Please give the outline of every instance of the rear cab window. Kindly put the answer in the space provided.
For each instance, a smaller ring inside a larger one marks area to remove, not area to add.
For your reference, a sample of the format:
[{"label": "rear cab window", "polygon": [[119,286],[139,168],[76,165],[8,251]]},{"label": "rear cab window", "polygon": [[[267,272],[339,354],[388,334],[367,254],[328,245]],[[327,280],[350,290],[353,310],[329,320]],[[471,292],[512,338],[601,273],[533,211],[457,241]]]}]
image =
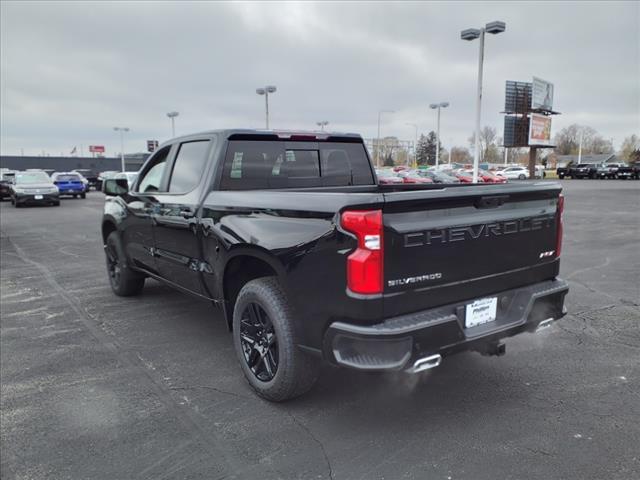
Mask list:
[{"label": "rear cab window", "polygon": [[208,157],[208,153],[210,142],[209,140],[200,140],[196,141],[183,142],[179,145],[175,161],[172,168],[172,172],[168,189],[170,193],[186,193],[191,191],[195,188],[202,177]]},{"label": "rear cab window", "polygon": [[362,185],[374,185],[374,178],[363,143],[270,141],[254,140],[230,140],[228,146],[222,173],[221,190],[239,190]]}]

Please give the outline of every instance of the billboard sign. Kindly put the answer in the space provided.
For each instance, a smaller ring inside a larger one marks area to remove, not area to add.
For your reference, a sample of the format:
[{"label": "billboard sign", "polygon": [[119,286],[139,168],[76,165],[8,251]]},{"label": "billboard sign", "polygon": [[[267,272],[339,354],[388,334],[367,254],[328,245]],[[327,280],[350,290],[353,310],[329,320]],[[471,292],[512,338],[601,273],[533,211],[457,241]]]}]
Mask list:
[{"label": "billboard sign", "polygon": [[156,140],[147,140],[147,148],[148,152],[152,153],[158,148],[159,142]]},{"label": "billboard sign", "polygon": [[553,106],[554,84],[533,76],[531,100],[531,109],[536,110],[540,109],[542,110],[551,111]]},{"label": "billboard sign", "polygon": [[105,151],[105,147],[102,145],[89,145],[89,151],[93,153],[104,153]]},{"label": "billboard sign", "polygon": [[539,114],[532,113],[530,116],[529,137],[529,146],[551,146],[551,117]]}]

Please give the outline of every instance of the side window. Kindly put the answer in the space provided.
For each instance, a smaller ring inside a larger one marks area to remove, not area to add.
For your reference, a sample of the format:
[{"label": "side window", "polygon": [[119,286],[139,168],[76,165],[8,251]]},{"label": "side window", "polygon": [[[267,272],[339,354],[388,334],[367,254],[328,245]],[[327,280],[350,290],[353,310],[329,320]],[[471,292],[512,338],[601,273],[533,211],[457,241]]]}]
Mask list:
[{"label": "side window", "polygon": [[141,193],[159,192],[161,188],[161,184],[163,176],[167,163],[167,158],[171,147],[167,146],[154,155],[153,164],[142,175],[138,184],[137,191]]},{"label": "side window", "polygon": [[189,192],[195,188],[203,174],[207,158],[207,153],[210,141],[201,141],[185,142],[180,145],[173,168],[169,185],[169,192],[174,193],[185,193]]}]

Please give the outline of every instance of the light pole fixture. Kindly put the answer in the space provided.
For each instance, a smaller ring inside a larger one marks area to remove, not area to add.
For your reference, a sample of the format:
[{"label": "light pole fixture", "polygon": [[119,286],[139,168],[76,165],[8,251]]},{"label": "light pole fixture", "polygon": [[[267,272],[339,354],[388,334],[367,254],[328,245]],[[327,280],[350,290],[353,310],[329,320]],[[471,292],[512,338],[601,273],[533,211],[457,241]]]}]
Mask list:
[{"label": "light pole fixture", "polygon": [[376,153],[375,157],[376,161],[376,167],[380,167],[379,162],[380,139],[380,133],[381,115],[384,113],[395,113],[395,111],[393,110],[382,110],[378,112],[377,137],[376,146]]},{"label": "light pole fixture", "polygon": [[479,155],[480,141],[479,142],[480,132],[481,110],[482,87],[484,48],[484,43],[485,33],[496,34],[504,32],[506,28],[506,23],[499,21],[493,21],[485,25],[485,27],[478,29],[472,28],[461,31],[461,39],[471,41],[480,38],[477,86],[476,111],[475,145],[474,150],[473,184],[478,182]]},{"label": "light pole fixture", "polygon": [[437,118],[436,141],[436,155],[435,166],[437,167],[439,164],[440,137],[440,114],[441,108],[445,108],[449,106],[449,102],[442,102],[438,103],[430,104],[430,109],[437,109]]},{"label": "light pole fixture", "polygon": [[255,92],[259,95],[264,95],[265,97],[266,124],[266,129],[269,129],[269,110],[268,97],[270,93],[275,93],[277,89],[276,86],[266,86],[263,88],[257,88]]},{"label": "light pole fixture", "polygon": [[417,158],[418,138],[418,125],[414,123],[406,123],[407,126],[411,126],[414,127],[415,131],[414,152],[414,168],[417,167]]},{"label": "light pole fixture", "polygon": [[120,154],[121,158],[121,172],[125,172],[124,146],[124,133],[129,131],[131,130],[127,127],[114,127],[114,131],[116,131],[120,133],[120,138],[121,150]]},{"label": "light pole fixture", "polygon": [[324,127],[328,125],[329,123],[328,121],[324,120],[325,121],[320,121],[316,122],[316,126],[317,125],[320,127],[321,131],[324,131]]},{"label": "light pole fixture", "polygon": [[165,115],[171,119],[172,133],[172,138],[175,137],[175,119],[179,114],[179,112],[175,111],[171,111],[173,112],[169,112]]}]

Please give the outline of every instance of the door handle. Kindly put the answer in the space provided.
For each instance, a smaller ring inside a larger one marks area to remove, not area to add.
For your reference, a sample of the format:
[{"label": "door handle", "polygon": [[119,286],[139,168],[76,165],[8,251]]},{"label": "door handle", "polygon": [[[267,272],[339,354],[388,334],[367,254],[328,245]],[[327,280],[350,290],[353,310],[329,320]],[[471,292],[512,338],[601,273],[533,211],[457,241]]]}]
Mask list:
[{"label": "door handle", "polygon": [[191,209],[189,208],[185,208],[180,210],[180,216],[181,216],[185,219],[190,219],[194,217],[195,216],[195,212]]}]

